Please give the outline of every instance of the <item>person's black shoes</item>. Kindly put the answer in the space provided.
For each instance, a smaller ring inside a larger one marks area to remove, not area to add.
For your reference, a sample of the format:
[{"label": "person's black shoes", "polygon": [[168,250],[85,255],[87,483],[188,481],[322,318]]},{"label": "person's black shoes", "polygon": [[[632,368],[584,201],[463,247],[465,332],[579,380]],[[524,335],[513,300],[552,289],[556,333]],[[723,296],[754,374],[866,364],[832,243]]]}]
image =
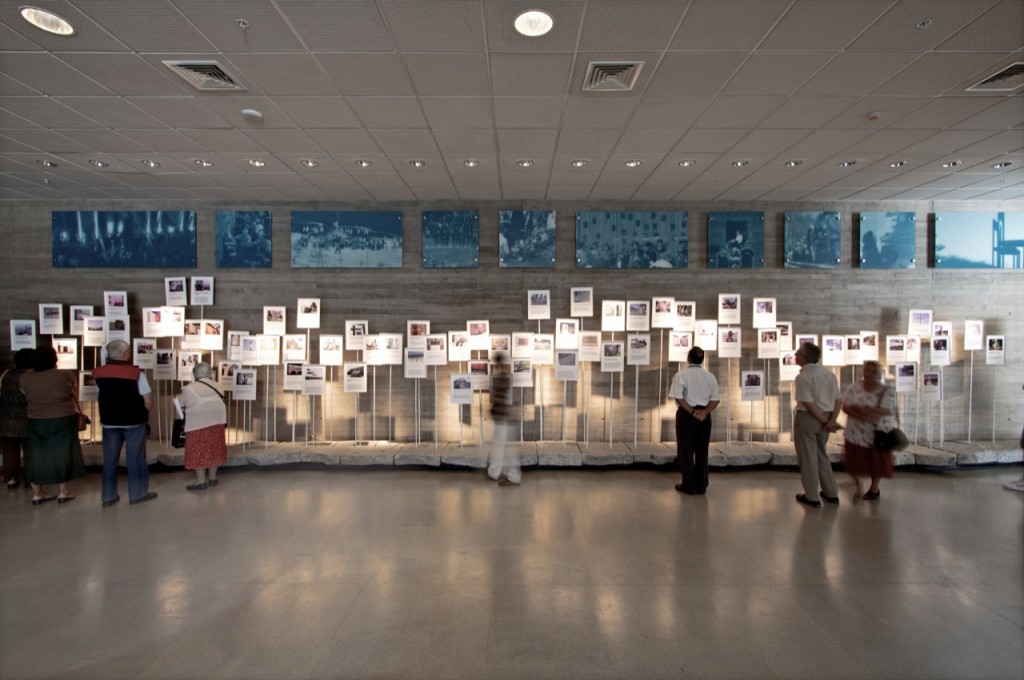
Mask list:
[{"label": "person's black shoes", "polygon": [[102,501],[102,508],[106,508],[110,507],[119,502],[120,498],[119,496],[115,496],[113,499],[109,500]]},{"label": "person's black shoes", "polygon": [[159,495],[155,492],[148,492],[146,495],[136,499],[130,500],[130,505],[135,505],[156,499]]},{"label": "person's black shoes", "polygon": [[795,497],[797,502],[806,505],[810,507],[819,508],[821,507],[821,501],[812,501],[807,498],[805,494],[797,494]]}]

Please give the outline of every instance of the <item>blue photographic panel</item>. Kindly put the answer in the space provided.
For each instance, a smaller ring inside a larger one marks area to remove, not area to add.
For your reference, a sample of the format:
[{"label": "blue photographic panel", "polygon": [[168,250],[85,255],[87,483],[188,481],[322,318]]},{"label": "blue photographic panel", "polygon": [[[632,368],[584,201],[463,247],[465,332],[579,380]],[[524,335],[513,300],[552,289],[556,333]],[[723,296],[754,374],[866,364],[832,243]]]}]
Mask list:
[{"label": "blue photographic panel", "polygon": [[52,260],[54,268],[196,268],[196,216],[194,211],[52,211]]},{"label": "blue photographic panel", "polygon": [[477,211],[423,211],[422,219],[423,267],[428,268],[474,268],[479,266],[479,217]]},{"label": "blue photographic panel", "polygon": [[840,262],[841,235],[839,213],[835,211],[786,211],[784,225],[785,255],[784,268],[839,268]]},{"label": "blue photographic panel", "polygon": [[576,268],[633,269],[664,268],[686,268],[688,264],[688,230],[687,211],[661,212],[622,212],[578,211],[576,222]]},{"label": "blue photographic panel", "polygon": [[859,257],[861,269],[910,269],[915,267],[916,257],[916,229],[914,212],[892,211],[888,212],[861,212],[860,217],[860,246]]},{"label": "blue photographic panel", "polygon": [[501,210],[499,214],[499,267],[533,268],[554,268],[556,252],[556,230],[555,223],[556,213],[552,211],[535,211]]},{"label": "blue photographic panel", "polygon": [[270,211],[216,211],[216,267],[221,268],[270,268],[272,264],[272,217]]},{"label": "blue photographic panel", "polygon": [[764,267],[764,212],[743,211],[708,212],[708,268],[730,268],[747,269]]},{"label": "blue photographic panel", "polygon": [[291,216],[291,268],[401,268],[403,247],[402,215],[401,211],[292,211]]},{"label": "blue photographic panel", "polygon": [[935,243],[933,256],[936,268],[1022,269],[1022,259],[1024,255],[1024,213],[990,212],[936,212],[935,217]]}]

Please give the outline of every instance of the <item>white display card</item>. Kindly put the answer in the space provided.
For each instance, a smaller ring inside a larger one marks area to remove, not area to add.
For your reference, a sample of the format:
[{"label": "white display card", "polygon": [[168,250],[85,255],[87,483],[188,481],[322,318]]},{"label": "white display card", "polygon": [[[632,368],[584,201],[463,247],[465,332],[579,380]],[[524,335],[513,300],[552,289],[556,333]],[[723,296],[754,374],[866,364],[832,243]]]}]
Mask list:
[{"label": "white display card", "polygon": [[430,333],[430,321],[426,320],[407,320],[407,332],[406,345],[410,349],[426,350],[426,338]]},{"label": "white display card", "polygon": [[362,351],[364,346],[363,339],[369,333],[368,320],[345,320],[345,347],[355,351]]},{"label": "white display card", "polygon": [[740,358],[742,354],[742,330],[738,327],[729,327],[720,325],[718,328],[718,343],[717,350],[721,358]]},{"label": "white display card", "polygon": [[84,335],[84,321],[86,317],[94,316],[94,306],[90,305],[71,305],[69,309],[70,327],[70,334],[78,336]]},{"label": "white display card", "polygon": [[426,349],[418,349],[406,348],[404,362],[404,377],[407,379],[421,379],[427,377],[427,366],[425,358]]},{"label": "white display card", "polygon": [[601,363],[601,372],[622,372],[624,369],[624,343],[621,341],[607,341],[602,342]]},{"label": "white display card", "polygon": [[191,279],[191,304],[198,306],[214,305],[214,278],[210,276],[193,276]]},{"label": "white display card", "polygon": [[321,365],[307,364],[304,368],[302,394],[308,396],[320,396],[326,393],[326,384],[327,370],[325,366]]},{"label": "white display card", "polygon": [[284,365],[284,374],[282,388],[285,391],[293,391],[298,392],[303,389],[304,377],[304,361],[291,361],[285,360]]},{"label": "white display card", "polygon": [[431,334],[426,337],[425,362],[427,366],[433,366],[446,365],[448,358],[447,342],[449,340],[445,334],[439,333],[437,334]]},{"label": "white display card", "polygon": [[602,319],[601,330],[607,332],[623,332],[626,328],[625,313],[625,300],[603,300],[601,305],[602,313]]},{"label": "white display card", "polygon": [[402,365],[403,361],[403,336],[399,333],[381,333],[377,335],[381,342],[381,348],[384,353],[384,364],[389,365]]},{"label": "white display card", "polygon": [[470,360],[469,367],[473,389],[476,391],[489,391],[490,362],[485,360]]},{"label": "white display card", "polygon": [[578,341],[579,321],[575,319],[560,318],[556,320],[556,349],[565,350],[578,350]]},{"label": "white display card", "polygon": [[870,331],[862,330],[860,333],[860,341],[861,361],[879,361],[879,340],[880,336],[878,331]]},{"label": "white display card", "polygon": [[579,335],[579,351],[578,360],[581,362],[585,361],[590,362],[597,362],[601,361],[601,335],[600,331],[581,331]]},{"label": "white display card", "polygon": [[283,306],[264,306],[263,311],[263,335],[269,335],[282,336],[286,334],[286,308]]},{"label": "white display card", "polygon": [[512,361],[512,387],[529,388],[533,387],[533,379],[532,360],[528,359],[517,359]]},{"label": "white display card", "polygon": [[92,371],[84,371],[79,374],[79,392],[78,396],[80,402],[94,402],[98,400],[98,388],[92,376]]},{"label": "white display card", "polygon": [[257,387],[257,373],[256,369],[246,368],[235,370],[234,392],[234,399],[244,401],[253,401],[256,399]]},{"label": "white display card", "polygon": [[846,365],[857,366],[862,363],[860,347],[860,335],[845,335],[845,347],[844,362]]},{"label": "white display card", "polygon": [[217,372],[218,380],[218,384],[223,391],[229,391],[233,392],[235,387],[235,373],[242,368],[241,362],[237,361],[226,360],[218,362]]},{"label": "white display card", "polygon": [[450,376],[450,403],[456,405],[472,405],[473,401],[473,392],[471,375],[467,373],[452,373]]},{"label": "white display card", "polygon": [[780,351],[779,332],[778,328],[765,328],[757,330],[758,346],[758,359],[776,359],[780,357]]},{"label": "white display card", "polygon": [[845,336],[839,335],[822,335],[822,353],[821,364],[824,366],[845,366],[846,347]]},{"label": "white display card", "polygon": [[101,315],[96,317],[87,317],[84,322],[83,347],[101,347],[105,344],[106,338],[106,318]]},{"label": "white display card", "polygon": [[276,366],[281,364],[281,337],[277,335],[258,335],[257,365]]},{"label": "white display card", "polygon": [[489,320],[472,320],[467,322],[467,331],[469,335],[469,350],[485,351],[489,350]]},{"label": "white display card", "polygon": [[669,348],[668,361],[682,363],[687,361],[687,355],[693,344],[693,334],[690,332],[676,331],[672,331],[669,336]]},{"label": "white display card", "polygon": [[818,346],[819,343],[817,335],[800,334],[795,336],[794,343],[794,350],[798,350],[804,343],[812,344]]},{"label": "white display card", "polygon": [[651,328],[657,328],[674,329],[676,322],[675,317],[674,298],[670,297],[654,297],[652,300],[652,311]]},{"label": "white display card", "polygon": [[369,366],[386,365],[385,355],[382,342],[378,334],[369,334],[362,337],[363,349],[363,361]]},{"label": "white display card", "polygon": [[233,331],[229,330],[227,333],[227,358],[231,361],[242,361],[242,337],[248,335],[249,331]]},{"label": "white display card", "polygon": [[942,375],[940,371],[921,371],[921,397],[922,401],[940,401],[942,394]]},{"label": "white display card", "polygon": [[929,337],[932,329],[932,310],[914,309],[909,310],[908,327],[907,335],[923,338]]},{"label": "white display card", "polygon": [[202,339],[202,321],[198,319],[186,319],[184,323],[184,332],[180,338],[180,348],[183,350],[200,350]]},{"label": "white display card", "polygon": [[156,366],[154,370],[153,376],[155,380],[175,380],[177,376],[177,354],[175,350],[171,349],[158,349],[156,351]]},{"label": "white display card", "polygon": [[105,311],[105,317],[126,317],[129,315],[127,301],[128,297],[126,291],[104,291]]},{"label": "white display card", "polygon": [[796,349],[791,349],[780,353],[779,364],[779,382],[790,382],[794,381],[800,370],[800,366],[796,362]]},{"label": "white display card", "polygon": [[106,330],[105,345],[115,340],[121,340],[130,343],[130,322],[128,317],[113,317],[115,318],[106,317]]},{"label": "white display card", "polygon": [[307,347],[306,336],[303,334],[287,334],[282,336],[283,346],[283,361],[302,362],[306,361],[307,356],[306,351]]},{"label": "white display card", "polygon": [[680,301],[676,300],[674,304],[675,312],[675,330],[692,332],[695,328],[696,303],[693,301]]},{"label": "white display card", "polygon": [[779,346],[780,352],[794,351],[796,348],[794,345],[794,337],[792,327],[792,322],[784,321],[778,321],[777,326],[779,333]]},{"label": "white display card", "polygon": [[650,334],[645,333],[641,334],[632,334],[627,337],[627,365],[634,366],[645,366],[650,365],[651,349],[651,338]]},{"label": "white display card", "polygon": [[143,334],[148,337],[158,338],[163,336],[162,307],[142,307],[143,329]]},{"label": "white display card", "polygon": [[505,355],[505,359],[499,363],[508,363],[511,347],[511,335],[505,334],[492,334],[490,337],[489,357],[492,362],[496,361],[499,354]]},{"label": "white display card", "polygon": [[[10,329],[11,347],[12,351],[17,351],[21,349],[33,349],[37,346],[36,335],[36,324],[35,320],[30,319],[10,320]],[[102,319],[104,317],[91,317]]]},{"label": "white display card", "polygon": [[763,401],[765,396],[764,383],[764,371],[741,371],[741,383],[742,401],[746,402],[751,401]]},{"label": "white display card", "polygon": [[593,298],[593,287],[573,287],[571,290],[571,305],[570,314],[572,317],[583,318],[593,317],[594,313]]},{"label": "white display card", "polygon": [[142,369],[155,370],[156,366],[156,349],[157,343],[155,338],[137,338],[133,340],[133,361],[134,365]]},{"label": "white display card", "polygon": [[186,277],[166,277],[164,281],[165,283],[165,306],[186,306],[188,303],[188,296],[186,288]]},{"label": "white display card", "polygon": [[470,337],[468,331],[448,331],[448,360],[451,362],[462,362],[471,360]]},{"label": "white display card", "polygon": [[905,342],[906,352],[906,361],[920,363],[921,359],[921,339],[917,336],[912,336],[908,335]]},{"label": "white display card", "polygon": [[344,392],[349,393],[367,393],[367,364],[361,363],[346,363],[344,366]]},{"label": "white display card", "polygon": [[321,335],[319,338],[319,360],[320,364],[328,366],[341,366],[344,362],[344,335]]},{"label": "white display card", "polygon": [[73,336],[68,338],[53,338],[54,348],[57,354],[57,368],[63,370],[76,370],[79,368],[78,349],[78,339]]},{"label": "white display card", "polygon": [[917,378],[917,364],[912,362],[898,362],[894,363],[895,383],[897,393],[909,393],[916,392],[918,387]]},{"label": "white display card", "polygon": [[906,336],[902,335],[891,335],[886,337],[886,363],[891,365],[900,362],[906,361]]},{"label": "white display card", "polygon": [[752,307],[753,311],[753,327],[757,329],[768,328],[777,328],[776,317],[776,298],[754,298]]},{"label": "white display card", "polygon": [[980,320],[966,320],[964,334],[964,350],[969,351],[980,350],[984,349],[984,321]]},{"label": "white display card", "polygon": [[554,339],[553,334],[533,334],[533,344],[532,363],[535,365],[552,365],[554,362]]},{"label": "white display card", "polygon": [[205,319],[202,326],[201,349],[207,351],[223,351],[224,347],[225,324],[223,319]]},{"label": "white display card", "polygon": [[63,306],[58,303],[41,303],[38,310],[39,318],[39,333],[42,335],[56,335],[64,333]]},{"label": "white display card", "polygon": [[248,335],[241,338],[241,345],[240,360],[244,365],[249,366],[260,365],[259,356],[259,340],[261,336],[257,335],[250,336]]},{"label": "white display card", "polygon": [[201,352],[182,351],[178,353],[177,370],[176,380],[190,383],[193,379],[193,370],[196,365],[201,362]]},{"label": "white display card", "polygon": [[163,337],[181,337],[184,333],[185,308],[180,306],[164,306],[161,311],[163,327]]},{"label": "white display card", "polygon": [[555,379],[563,381],[578,381],[578,357],[576,351],[566,350],[556,350],[555,375]]},{"label": "white display card", "polygon": [[698,320],[695,325],[694,338],[694,346],[699,347],[706,352],[711,351],[717,351],[718,322],[714,320]]},{"label": "white display card", "polygon": [[935,335],[931,339],[930,365],[934,367],[946,366],[950,365],[950,348],[951,340],[948,336]]},{"label": "white display card", "polygon": [[550,291],[546,290],[529,290],[527,294],[528,306],[528,320],[547,320],[551,318],[550,311]]},{"label": "white display card", "polygon": [[650,303],[645,300],[631,300],[627,302],[627,308],[626,331],[646,331],[650,330]]},{"label": "white display card", "polygon": [[741,325],[741,296],[737,294],[727,293],[725,294],[719,294],[718,313],[718,323],[722,325]]},{"label": "white display card", "polygon": [[1005,336],[1001,335],[988,335],[986,338],[986,365],[1003,365],[1005,358],[1004,350]]},{"label": "white display card", "polygon": [[301,329],[319,329],[321,316],[321,298],[297,298],[296,328]]}]

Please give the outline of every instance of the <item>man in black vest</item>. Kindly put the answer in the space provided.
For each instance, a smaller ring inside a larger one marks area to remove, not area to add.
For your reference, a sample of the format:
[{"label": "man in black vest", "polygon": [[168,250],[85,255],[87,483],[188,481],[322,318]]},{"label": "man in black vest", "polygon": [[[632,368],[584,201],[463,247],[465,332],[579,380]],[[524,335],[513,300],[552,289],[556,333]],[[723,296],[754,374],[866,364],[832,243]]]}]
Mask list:
[{"label": "man in black vest", "polygon": [[151,390],[144,372],[130,363],[131,349],[127,342],[115,339],[106,346],[108,360],[106,364],[95,368],[92,374],[98,389],[100,416],[103,429],[103,507],[109,507],[119,501],[117,474],[121,447],[125,446],[130,504],[134,505],[155,499],[158,493],[148,490],[149,473],[146,458],[146,441],[149,410],[152,405]]}]

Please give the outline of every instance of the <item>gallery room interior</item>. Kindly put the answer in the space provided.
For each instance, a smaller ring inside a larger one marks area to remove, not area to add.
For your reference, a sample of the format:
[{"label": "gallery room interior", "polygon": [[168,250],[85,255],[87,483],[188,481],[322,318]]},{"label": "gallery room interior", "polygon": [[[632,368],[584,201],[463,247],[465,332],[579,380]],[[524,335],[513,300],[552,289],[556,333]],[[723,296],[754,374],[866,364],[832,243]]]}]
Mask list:
[{"label": "gallery room interior", "polygon": [[[1019,678],[1024,676],[1024,494],[1020,493],[1024,387],[1024,0],[141,0],[0,0],[0,309],[8,327],[2,369],[18,348],[53,345],[61,368],[74,370],[90,426],[80,434],[86,475],[70,481],[74,502],[35,505],[23,484],[0,493],[0,528],[7,578],[0,580],[0,678]],[[863,361],[879,360],[909,441],[877,500],[864,501],[843,469],[843,431],[828,440],[840,501],[816,509],[793,502],[801,487],[793,441],[795,352],[802,340],[818,344],[841,389],[864,378]],[[154,503],[101,505],[102,428],[91,373],[113,339],[127,340],[154,391],[147,451]],[[228,460],[215,487],[190,492],[182,449],[170,446],[175,399],[203,361],[226,394]],[[695,345],[722,389],[713,417],[710,485],[705,496],[677,494],[675,407],[668,387]],[[523,464],[522,484],[499,487],[484,474],[495,429],[487,390],[499,356],[512,377],[512,443]]]}]

